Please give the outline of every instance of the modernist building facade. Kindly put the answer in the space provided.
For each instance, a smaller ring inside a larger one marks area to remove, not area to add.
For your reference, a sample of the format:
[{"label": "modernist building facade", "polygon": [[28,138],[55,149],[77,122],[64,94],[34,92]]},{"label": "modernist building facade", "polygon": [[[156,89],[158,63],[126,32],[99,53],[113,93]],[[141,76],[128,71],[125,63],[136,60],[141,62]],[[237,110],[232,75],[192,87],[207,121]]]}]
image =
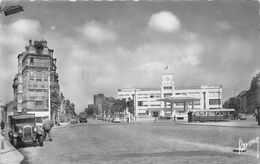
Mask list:
[{"label": "modernist building facade", "polygon": [[15,109],[16,112],[23,112],[34,113],[38,119],[42,119],[42,117],[46,116],[51,117],[50,96],[50,86],[55,83],[59,90],[58,79],[58,75],[56,72],[57,67],[56,66],[56,58],[53,57],[54,49],[49,49],[47,45],[47,41],[43,40],[39,41],[34,41],[33,43],[30,39],[29,45],[25,47],[25,51],[19,54],[18,55],[18,72],[14,79],[13,87],[14,91],[14,95]]},{"label": "modernist building facade", "polygon": [[[152,115],[151,111],[158,110],[165,108],[165,104],[157,99],[165,98],[171,96],[183,96],[190,97],[199,98],[200,100],[194,102],[194,109],[213,109],[222,108],[222,85],[212,85],[190,86],[175,86],[174,79],[174,74],[163,74],[162,77],[161,86],[152,88],[128,88],[118,89],[118,99],[134,99],[136,111],[136,117],[146,117]],[[179,110],[183,109],[183,103],[174,103],[174,109]],[[192,103],[186,104],[188,109],[192,107]],[[170,108],[170,104],[166,104],[166,108]]]}]

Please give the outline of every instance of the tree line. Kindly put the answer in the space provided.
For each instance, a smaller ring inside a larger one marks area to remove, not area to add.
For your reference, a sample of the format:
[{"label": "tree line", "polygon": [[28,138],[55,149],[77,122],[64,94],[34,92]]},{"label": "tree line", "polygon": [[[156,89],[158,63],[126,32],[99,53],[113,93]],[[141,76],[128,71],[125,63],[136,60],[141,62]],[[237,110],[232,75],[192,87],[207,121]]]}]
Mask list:
[{"label": "tree line", "polygon": [[130,99],[112,99],[114,100],[106,101],[102,102],[101,104],[89,105],[89,107],[87,108],[85,108],[85,114],[86,112],[88,117],[97,115],[101,113],[100,109],[102,110],[102,114],[113,116],[119,113],[121,113],[125,111],[126,109],[132,114],[134,114],[134,101]]}]

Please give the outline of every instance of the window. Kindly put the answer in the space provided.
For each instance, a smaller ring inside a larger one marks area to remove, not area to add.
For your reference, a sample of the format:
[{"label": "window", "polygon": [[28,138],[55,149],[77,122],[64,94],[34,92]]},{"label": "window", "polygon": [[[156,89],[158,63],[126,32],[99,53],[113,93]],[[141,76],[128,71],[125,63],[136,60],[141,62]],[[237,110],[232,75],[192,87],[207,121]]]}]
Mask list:
[{"label": "window", "polygon": [[184,103],[176,103],[176,106],[184,106]]},{"label": "window", "polygon": [[44,81],[48,81],[48,76],[44,76]]},{"label": "window", "polygon": [[34,75],[31,74],[29,77],[30,79],[30,81],[34,81]]},{"label": "window", "polygon": [[42,81],[42,76],[40,75],[36,75],[36,81]]},{"label": "window", "polygon": [[209,105],[220,105],[220,99],[209,99]]},{"label": "window", "polygon": [[171,90],[173,88],[170,86],[166,86],[165,85],[164,90]]},{"label": "window", "polygon": [[165,92],[164,97],[169,97],[173,95],[170,93],[166,93]]},{"label": "window", "polygon": [[194,105],[200,105],[200,101],[194,101]]},{"label": "window", "polygon": [[143,106],[143,101],[138,101],[138,106]]},{"label": "window", "polygon": [[34,61],[34,60],[31,56],[30,61],[30,65],[33,65]]}]

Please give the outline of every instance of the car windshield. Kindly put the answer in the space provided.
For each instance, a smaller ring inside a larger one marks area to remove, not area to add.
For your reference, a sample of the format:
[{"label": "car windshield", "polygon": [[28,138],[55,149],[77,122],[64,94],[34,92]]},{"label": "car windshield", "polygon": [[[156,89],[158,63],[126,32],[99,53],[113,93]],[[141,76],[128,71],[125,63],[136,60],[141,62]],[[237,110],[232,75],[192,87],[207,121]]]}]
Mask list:
[{"label": "car windshield", "polygon": [[24,119],[16,119],[15,121],[16,125],[21,124],[32,124],[32,126],[35,122],[35,119],[33,118],[28,118]]}]

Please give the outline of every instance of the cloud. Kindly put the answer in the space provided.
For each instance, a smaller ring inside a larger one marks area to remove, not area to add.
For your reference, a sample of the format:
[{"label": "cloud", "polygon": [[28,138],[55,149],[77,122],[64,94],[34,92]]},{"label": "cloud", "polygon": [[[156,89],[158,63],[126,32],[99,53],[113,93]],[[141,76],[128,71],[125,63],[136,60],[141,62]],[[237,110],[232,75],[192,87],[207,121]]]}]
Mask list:
[{"label": "cloud", "polygon": [[107,41],[113,41],[117,38],[116,37],[115,33],[111,30],[107,28],[106,29],[104,24],[103,26],[102,24],[95,21],[91,21],[84,24],[83,26],[76,28],[76,31],[80,32],[86,38],[90,41],[94,42],[95,43],[101,43]]},{"label": "cloud", "polygon": [[51,26],[50,28],[51,30],[55,30],[57,28],[55,26]]},{"label": "cloud", "polygon": [[11,31],[16,34],[19,35],[26,36],[30,36],[39,34],[40,29],[41,31],[41,26],[39,21],[27,19],[21,19],[19,20],[14,22],[9,25],[8,28],[10,28],[10,32]]},{"label": "cloud", "polygon": [[201,60],[200,62],[200,56],[203,52],[203,46],[201,44],[193,43],[194,44],[187,45],[184,47],[183,47],[181,51],[182,51],[182,56],[183,54],[182,59],[183,63],[184,63],[194,66],[200,64]]},{"label": "cloud", "polygon": [[30,19],[20,19],[15,21],[8,24],[4,24],[0,22],[0,71],[0,90],[3,92],[0,92],[0,99],[4,100],[5,99],[9,99],[9,101],[11,96],[12,98],[12,89],[13,77],[14,79],[16,72],[17,74],[17,55],[23,51],[24,51],[24,47],[28,41],[29,39],[36,38],[40,35],[41,26],[39,21]]},{"label": "cloud", "polygon": [[227,30],[231,29],[231,27],[229,23],[225,21],[221,21],[223,22],[218,22],[214,24],[220,29],[223,30]]},{"label": "cloud", "polygon": [[141,65],[137,67],[138,72],[139,71],[146,72],[154,72],[152,73],[157,72],[163,70],[163,68],[164,68],[166,64],[161,62],[157,62],[156,61],[152,62],[149,62]]},{"label": "cloud", "polygon": [[173,14],[171,12],[167,11],[161,11],[161,12],[154,14],[151,16],[149,21],[148,26],[149,28],[160,32],[175,32],[179,30],[181,26],[179,19]]}]

